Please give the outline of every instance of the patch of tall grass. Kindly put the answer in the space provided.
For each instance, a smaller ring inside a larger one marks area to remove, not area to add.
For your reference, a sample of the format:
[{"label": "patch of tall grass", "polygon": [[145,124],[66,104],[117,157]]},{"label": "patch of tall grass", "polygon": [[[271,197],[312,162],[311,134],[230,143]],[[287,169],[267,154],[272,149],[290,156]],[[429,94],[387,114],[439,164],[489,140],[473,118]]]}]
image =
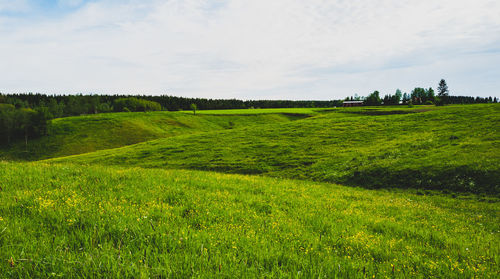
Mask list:
[{"label": "patch of tall grass", "polygon": [[378,191],[298,180],[181,170],[168,170],[99,166],[82,167],[68,164],[20,163],[0,163],[0,273],[3,277],[24,278],[71,277],[118,277],[127,278],[150,277],[307,277],[380,278],[496,278],[500,270],[499,204],[435,195],[416,195],[405,192]]}]

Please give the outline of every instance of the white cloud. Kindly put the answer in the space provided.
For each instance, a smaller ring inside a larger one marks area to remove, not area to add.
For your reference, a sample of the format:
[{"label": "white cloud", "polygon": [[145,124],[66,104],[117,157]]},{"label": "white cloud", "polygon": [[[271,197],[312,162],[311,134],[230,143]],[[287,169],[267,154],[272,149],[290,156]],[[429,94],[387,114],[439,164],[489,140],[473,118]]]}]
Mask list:
[{"label": "white cloud", "polygon": [[[499,87],[498,81],[485,81],[492,73],[498,73],[500,30],[500,3],[496,1],[409,0],[351,1],[296,0],[248,1],[171,0],[167,1],[99,1],[89,2],[70,14],[33,22],[26,19],[22,25],[2,26],[0,36],[5,39],[0,44],[0,91],[39,91],[49,93],[73,93],[77,92],[170,94],[207,97],[248,98],[326,99],[339,98],[356,93],[363,95],[376,89],[391,91],[398,87],[433,86],[442,77],[451,79],[448,85],[465,94],[478,94]],[[470,92],[473,87],[468,81],[476,86],[485,85],[481,92]],[[80,1],[65,0],[66,4],[78,5]],[[486,94],[499,96],[499,91]],[[483,80],[480,71],[486,71]]]}]

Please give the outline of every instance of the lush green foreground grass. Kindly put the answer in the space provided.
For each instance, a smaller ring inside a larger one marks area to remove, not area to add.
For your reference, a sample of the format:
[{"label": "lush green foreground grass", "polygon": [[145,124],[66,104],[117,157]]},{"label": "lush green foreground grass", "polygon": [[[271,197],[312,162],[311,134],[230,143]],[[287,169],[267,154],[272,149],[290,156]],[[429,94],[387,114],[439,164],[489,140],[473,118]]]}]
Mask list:
[{"label": "lush green foreground grass", "polygon": [[488,203],[475,200],[370,190],[294,180],[193,171],[110,167],[96,166],[85,168],[78,166],[35,163],[5,163],[0,163],[0,277],[38,278],[57,277],[225,277],[229,278],[252,277],[285,277],[402,278],[493,278],[498,277],[500,256],[500,209],[498,203]]},{"label": "lush green foreground grass", "polygon": [[273,113],[246,115],[237,114],[220,116],[210,115],[195,115],[180,112],[116,113],[110,113],[84,116],[60,118],[52,121],[47,136],[29,141],[27,152],[24,141],[15,143],[10,146],[0,148],[0,158],[23,160],[36,160],[78,154],[119,147],[155,139],[181,135],[226,129],[234,129],[238,127],[286,122],[306,117],[311,110],[303,111],[298,110],[291,114],[285,114],[277,111]]},{"label": "lush green foreground grass", "polygon": [[393,187],[461,191],[496,194],[500,193],[500,104],[413,108],[390,107],[381,109],[367,108],[338,109],[301,120],[270,125],[248,126],[237,129],[202,133],[157,140],[122,148],[57,159],[53,161],[85,164],[111,164],[115,165],[208,170],[230,173],[261,174],[278,177],[308,179],[375,188]]}]

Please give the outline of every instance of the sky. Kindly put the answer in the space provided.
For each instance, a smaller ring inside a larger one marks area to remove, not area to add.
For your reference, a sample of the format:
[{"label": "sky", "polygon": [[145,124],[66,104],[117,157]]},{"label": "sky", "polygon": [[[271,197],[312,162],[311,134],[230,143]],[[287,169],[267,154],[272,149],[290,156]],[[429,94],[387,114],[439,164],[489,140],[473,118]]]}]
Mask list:
[{"label": "sky", "polygon": [[500,0],[280,0],[0,0],[0,93],[38,92],[48,94],[139,94],[213,98],[318,100],[342,99],[352,95],[366,96],[376,89],[383,95],[393,94],[398,88],[407,93],[416,87],[436,88],[441,78],[446,79],[451,95],[484,96],[500,96]]}]

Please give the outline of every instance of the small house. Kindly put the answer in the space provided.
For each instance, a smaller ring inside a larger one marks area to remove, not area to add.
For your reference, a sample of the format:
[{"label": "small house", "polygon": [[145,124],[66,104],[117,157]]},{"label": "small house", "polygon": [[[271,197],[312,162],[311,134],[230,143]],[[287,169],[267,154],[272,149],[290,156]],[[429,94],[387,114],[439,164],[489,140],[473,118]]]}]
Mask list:
[{"label": "small house", "polygon": [[364,102],[365,101],[343,101],[343,107],[347,107],[362,106]]}]

